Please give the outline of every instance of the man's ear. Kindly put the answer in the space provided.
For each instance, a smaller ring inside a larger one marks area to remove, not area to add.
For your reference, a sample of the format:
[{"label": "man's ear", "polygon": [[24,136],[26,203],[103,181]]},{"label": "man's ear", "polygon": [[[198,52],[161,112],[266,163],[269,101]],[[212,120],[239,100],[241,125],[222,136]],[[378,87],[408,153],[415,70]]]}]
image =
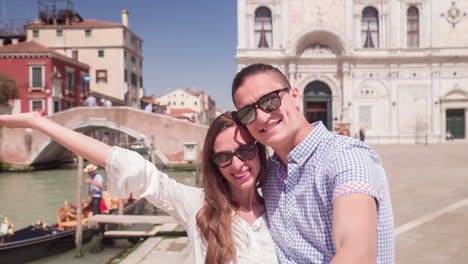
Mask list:
[{"label": "man's ear", "polygon": [[299,89],[295,87],[293,87],[290,92],[291,96],[292,97],[297,109],[300,110],[300,107],[302,103],[301,96]]}]

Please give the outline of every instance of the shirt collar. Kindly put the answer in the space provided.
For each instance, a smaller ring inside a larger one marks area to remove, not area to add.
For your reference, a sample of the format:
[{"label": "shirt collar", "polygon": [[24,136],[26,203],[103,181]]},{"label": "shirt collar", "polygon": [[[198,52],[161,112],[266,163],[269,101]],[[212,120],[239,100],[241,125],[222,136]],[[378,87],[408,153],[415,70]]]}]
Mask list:
[{"label": "shirt collar", "polygon": [[301,165],[312,155],[319,144],[322,140],[329,132],[322,122],[318,121],[311,124],[314,129],[308,134],[304,140],[303,140],[287,155],[288,163],[293,163]]}]

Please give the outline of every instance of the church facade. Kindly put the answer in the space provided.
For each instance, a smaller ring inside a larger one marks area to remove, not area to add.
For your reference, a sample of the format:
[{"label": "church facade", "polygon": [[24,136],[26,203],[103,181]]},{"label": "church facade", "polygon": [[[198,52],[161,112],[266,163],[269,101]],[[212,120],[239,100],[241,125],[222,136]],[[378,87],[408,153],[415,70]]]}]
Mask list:
[{"label": "church facade", "polygon": [[256,62],[268,63],[278,67],[289,79],[292,86],[298,88],[302,95],[302,111],[310,122],[321,120],[330,131],[345,127],[354,135],[361,129],[365,129],[366,141],[373,143],[434,143],[446,141],[447,130],[454,135],[455,140],[467,141],[468,119],[468,1],[455,0],[261,0],[238,0],[238,41],[236,57],[239,69]]}]

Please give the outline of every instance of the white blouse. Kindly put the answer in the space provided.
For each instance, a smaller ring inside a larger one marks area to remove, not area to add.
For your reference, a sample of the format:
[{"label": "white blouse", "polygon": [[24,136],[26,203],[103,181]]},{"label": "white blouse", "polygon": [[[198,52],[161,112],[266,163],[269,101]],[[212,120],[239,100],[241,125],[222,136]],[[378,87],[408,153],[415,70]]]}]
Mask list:
[{"label": "white blouse", "polygon": [[[111,195],[122,198],[127,197],[131,192],[136,199],[144,198],[176,219],[179,223],[183,225],[191,242],[195,263],[201,264],[205,262],[206,249],[203,245],[199,230],[196,224],[196,214],[202,207],[204,203],[204,189],[192,187],[178,183],[159,170],[150,162],[146,160],[136,152],[113,146],[106,160],[106,168],[108,189]],[[232,228],[237,250],[238,264],[269,263],[278,263],[266,215],[265,213],[251,225],[236,214],[233,218]]]}]

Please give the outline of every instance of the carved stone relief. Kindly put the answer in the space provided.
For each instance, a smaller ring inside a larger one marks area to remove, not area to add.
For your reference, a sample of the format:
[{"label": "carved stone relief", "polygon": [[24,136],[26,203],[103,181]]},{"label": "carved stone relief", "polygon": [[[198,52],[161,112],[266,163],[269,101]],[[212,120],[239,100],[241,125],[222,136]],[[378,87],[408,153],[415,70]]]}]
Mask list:
[{"label": "carved stone relief", "polygon": [[458,22],[459,23],[461,19],[467,16],[467,13],[463,11],[459,8],[456,5],[455,1],[453,1],[447,11],[443,13],[441,13],[441,17],[445,17],[448,23],[449,22],[454,28]]},{"label": "carved stone relief", "polygon": [[330,48],[326,45],[319,43],[313,43],[313,44],[306,46],[301,54],[301,56],[306,57],[327,57],[331,56],[335,57],[336,56]]}]

